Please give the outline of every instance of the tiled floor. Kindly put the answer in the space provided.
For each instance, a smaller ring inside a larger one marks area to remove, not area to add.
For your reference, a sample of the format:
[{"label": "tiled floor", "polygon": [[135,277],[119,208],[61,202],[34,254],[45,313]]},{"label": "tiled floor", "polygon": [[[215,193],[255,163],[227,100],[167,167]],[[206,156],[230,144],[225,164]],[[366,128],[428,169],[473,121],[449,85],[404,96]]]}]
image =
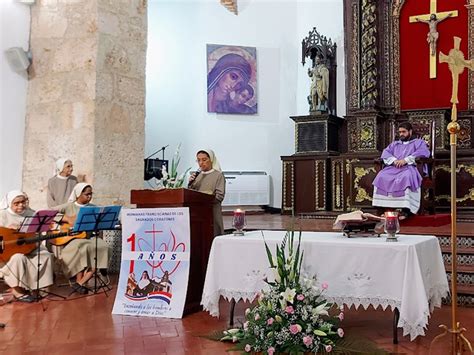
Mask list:
[{"label": "tiled floor", "polygon": [[[230,345],[212,341],[199,337],[215,330],[224,329],[228,320],[228,303],[221,301],[221,319],[214,318],[204,311],[177,320],[165,319],[116,316],[111,314],[115,293],[115,286],[108,296],[101,294],[73,298],[63,301],[44,300],[40,303],[32,304],[12,303],[0,306],[0,322],[7,322],[6,328],[0,330],[0,354],[116,354],[225,354]],[[411,342],[399,332],[399,346],[392,345],[391,315],[390,311],[358,310],[348,310],[343,324],[346,334],[356,334],[372,340],[388,351],[407,354],[428,354],[430,342],[439,333],[438,324],[450,324],[450,307],[435,310],[425,337],[421,337]],[[464,327],[468,328],[467,338],[474,340],[474,309],[459,309],[459,319]],[[448,354],[448,338],[444,339],[443,346],[437,344],[435,354]],[[239,303],[236,308],[236,320],[240,320],[247,305]],[[62,288],[61,293],[68,292]]]},{"label": "tiled floor", "polygon": [[[65,301],[49,299],[35,304],[8,303],[0,307],[0,322],[8,323],[5,329],[0,329],[0,354],[98,354],[102,355],[115,354],[237,354],[227,352],[231,345],[205,339],[200,336],[225,328],[228,322],[228,302],[221,301],[221,319],[214,318],[204,311],[177,320],[153,318],[116,316],[111,315],[116,290],[114,283],[114,288],[108,295],[102,294],[69,298]],[[404,354],[428,354],[431,341],[439,333],[438,324],[450,325],[450,307],[445,306],[441,309],[436,309],[431,318],[425,337],[420,337],[412,341],[402,335],[399,329],[399,345],[392,345],[392,315],[391,311],[373,310],[348,310],[342,325],[346,333],[363,337],[373,341],[383,348],[393,353]],[[289,216],[271,215],[247,216],[248,229],[286,229],[292,220]],[[466,336],[474,343],[474,308],[459,308],[458,319],[467,330]],[[298,221],[302,230],[331,230],[332,220],[317,220],[309,219]],[[432,354],[449,354],[450,339],[445,337],[442,342],[434,345]],[[440,229],[413,228],[403,232],[436,234]],[[241,303],[236,306],[236,324],[241,319],[247,305]],[[459,224],[464,233],[472,235],[472,228]],[[225,216],[226,228],[231,228],[231,217]],[[62,287],[58,292],[66,295],[70,292]]]}]

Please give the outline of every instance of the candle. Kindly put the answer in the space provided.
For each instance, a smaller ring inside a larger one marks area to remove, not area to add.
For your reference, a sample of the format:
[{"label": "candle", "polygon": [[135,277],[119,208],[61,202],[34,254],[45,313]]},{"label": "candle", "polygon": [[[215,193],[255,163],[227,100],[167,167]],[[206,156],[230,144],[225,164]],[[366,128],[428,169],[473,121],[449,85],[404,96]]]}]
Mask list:
[{"label": "candle", "polygon": [[398,213],[396,212],[387,212],[385,218],[385,229],[386,233],[391,234],[393,234],[398,233],[400,228],[398,218]]},{"label": "candle", "polygon": [[245,211],[241,210],[242,209],[238,209],[234,211],[233,218],[233,225],[235,229],[240,231],[241,230],[244,228],[245,224]]}]

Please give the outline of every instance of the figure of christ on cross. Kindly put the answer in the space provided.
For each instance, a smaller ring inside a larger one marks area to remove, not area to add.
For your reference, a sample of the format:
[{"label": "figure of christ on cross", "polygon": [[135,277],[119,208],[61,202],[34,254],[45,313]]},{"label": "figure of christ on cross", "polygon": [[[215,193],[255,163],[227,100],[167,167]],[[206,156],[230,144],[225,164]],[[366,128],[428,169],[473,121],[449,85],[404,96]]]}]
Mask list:
[{"label": "figure of christ on cross", "polygon": [[437,41],[439,37],[439,34],[437,29],[437,25],[441,22],[451,17],[458,17],[458,10],[443,12],[437,12],[437,0],[430,0],[430,13],[421,15],[413,16],[409,18],[409,23],[419,22],[428,24],[429,28],[429,31],[427,35],[427,41],[429,45],[430,51],[430,79],[436,78],[436,61]]},{"label": "figure of christ on cross", "polygon": [[416,17],[416,21],[418,22],[427,23],[429,26],[429,31],[427,35],[427,42],[429,43],[431,51],[431,56],[436,56],[437,41],[439,37],[439,32],[438,34],[437,27],[438,23],[439,23],[452,16],[454,14],[450,11],[445,17],[439,18],[435,14],[431,14],[430,19],[428,20],[424,20],[420,17]]}]

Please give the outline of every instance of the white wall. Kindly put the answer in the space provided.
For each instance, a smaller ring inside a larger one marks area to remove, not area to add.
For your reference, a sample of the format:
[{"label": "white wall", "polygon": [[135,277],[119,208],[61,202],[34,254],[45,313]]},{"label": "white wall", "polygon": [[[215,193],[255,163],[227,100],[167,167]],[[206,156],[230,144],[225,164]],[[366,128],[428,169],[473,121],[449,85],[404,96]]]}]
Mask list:
[{"label": "white wall", "polygon": [[12,71],[9,66],[4,55],[4,50],[13,47],[21,47],[28,51],[30,24],[30,8],[13,0],[0,0],[0,7],[0,131],[0,196],[13,189],[21,188],[25,115],[26,111],[27,77]]},{"label": "white wall", "polygon": [[[149,2],[149,17],[147,72],[146,155],[169,143],[171,149],[167,151],[166,158],[170,158],[178,143],[182,143],[181,158],[181,172],[190,166],[195,167],[195,152],[202,147],[209,147],[215,151],[224,170],[264,170],[272,176],[272,206],[281,207],[281,156],[294,154],[294,124],[288,116],[308,114],[306,99],[310,83],[306,73],[307,67],[301,65],[301,41],[315,25],[322,34],[337,40],[339,47],[339,59],[343,59],[343,21],[342,0],[315,1],[301,1],[239,0],[239,16],[230,13],[216,0],[157,0]],[[258,114],[249,116],[207,113],[206,74],[206,47],[207,43],[249,46],[257,47],[258,76]],[[344,115],[344,87],[339,85],[338,115]],[[344,68],[340,64],[338,73],[340,82],[344,82]]]}]

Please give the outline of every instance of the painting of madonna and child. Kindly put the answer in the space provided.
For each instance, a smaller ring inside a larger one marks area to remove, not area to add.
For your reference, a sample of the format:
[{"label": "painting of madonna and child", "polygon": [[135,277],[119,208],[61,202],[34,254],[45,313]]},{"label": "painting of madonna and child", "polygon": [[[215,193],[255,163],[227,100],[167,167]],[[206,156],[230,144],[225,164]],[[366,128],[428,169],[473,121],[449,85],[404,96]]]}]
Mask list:
[{"label": "painting of madonna and child", "polygon": [[207,82],[208,112],[235,114],[257,114],[257,85],[256,74],[257,70],[256,53],[256,47],[248,47],[221,45],[207,44]]}]

